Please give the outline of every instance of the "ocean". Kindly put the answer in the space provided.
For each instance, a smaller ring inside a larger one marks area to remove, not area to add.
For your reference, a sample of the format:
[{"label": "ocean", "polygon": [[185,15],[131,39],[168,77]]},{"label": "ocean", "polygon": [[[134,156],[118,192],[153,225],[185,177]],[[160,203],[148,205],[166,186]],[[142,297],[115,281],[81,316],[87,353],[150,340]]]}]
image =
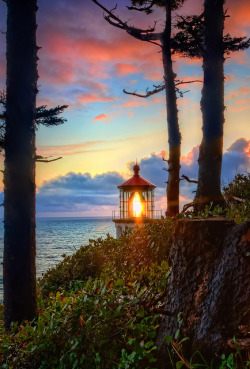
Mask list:
[{"label": "ocean", "polygon": [[[96,239],[100,237],[104,237],[108,233],[115,238],[115,226],[110,217],[101,217],[99,218],[38,218],[36,225],[36,234],[37,252],[36,259],[37,277],[39,277],[49,269],[53,267],[62,260],[62,254],[70,255],[72,254],[83,245],[87,245],[89,239]],[[0,220],[0,303],[3,303],[3,271],[2,267],[3,257],[3,245],[4,235],[3,222]]]}]

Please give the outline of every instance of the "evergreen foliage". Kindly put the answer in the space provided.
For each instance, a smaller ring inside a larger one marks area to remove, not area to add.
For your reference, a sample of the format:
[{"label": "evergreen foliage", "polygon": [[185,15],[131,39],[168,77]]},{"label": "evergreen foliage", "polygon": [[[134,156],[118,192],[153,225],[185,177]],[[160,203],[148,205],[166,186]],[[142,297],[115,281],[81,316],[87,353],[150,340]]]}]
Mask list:
[{"label": "evergreen foliage", "polygon": [[[48,108],[47,105],[43,105],[36,108],[36,119],[35,117],[36,125],[36,129],[38,129],[38,125],[43,125],[47,127],[57,126],[66,122],[67,120],[60,116],[64,111],[64,110],[68,108],[68,105],[60,105],[53,108]],[[4,149],[5,138],[6,120],[6,95],[5,91],[0,91],[0,151]]]}]

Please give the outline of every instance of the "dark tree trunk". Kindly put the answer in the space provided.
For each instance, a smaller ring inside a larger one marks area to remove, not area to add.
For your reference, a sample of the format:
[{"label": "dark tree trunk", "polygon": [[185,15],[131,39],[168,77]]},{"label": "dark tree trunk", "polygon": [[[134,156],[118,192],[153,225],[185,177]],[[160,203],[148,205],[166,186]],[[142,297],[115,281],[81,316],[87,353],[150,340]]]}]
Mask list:
[{"label": "dark tree trunk", "polygon": [[37,69],[36,22],[37,0],[7,0],[8,9],[7,22],[7,94],[6,117],[4,189],[5,198],[4,203],[4,297],[5,325],[7,329],[12,321],[32,320],[36,314],[36,278],[35,257],[36,253],[35,234],[35,112],[38,74]]},{"label": "dark tree trunk", "polygon": [[[166,299],[166,314],[161,326],[158,338],[158,345],[161,364],[160,368],[168,368],[167,363],[168,359],[164,338],[167,334],[173,337],[179,327],[181,337],[188,337],[191,339],[185,343],[184,352],[188,360],[196,350],[200,350],[208,360],[222,354],[232,352],[227,342],[235,336],[240,338],[241,334],[239,329],[240,325],[247,325],[249,321],[250,277],[250,267],[248,258],[250,235],[250,221],[236,226],[232,220],[213,219],[185,220],[178,221],[174,243],[170,253],[170,260],[172,269],[168,284],[168,295]],[[180,327],[176,316],[182,312],[182,323]]]},{"label": "dark tree trunk", "polygon": [[167,117],[168,131],[169,153],[168,165],[169,165],[168,171],[167,194],[167,210],[166,215],[171,216],[175,215],[179,213],[179,182],[180,162],[181,136],[178,121],[178,116],[176,92],[175,87],[175,75],[173,71],[171,53],[171,1],[166,0],[166,22],[164,31],[162,37],[162,51],[165,83],[166,87],[166,95]]},{"label": "dark tree trunk", "polygon": [[204,30],[204,55],[203,60],[204,82],[202,92],[201,107],[203,119],[203,137],[199,154],[199,165],[198,186],[195,201],[195,210],[202,210],[213,201],[213,207],[217,204],[224,205],[224,201],[221,192],[221,172],[223,149],[223,134],[224,112],[224,73],[223,66],[224,62],[223,39],[224,18],[223,7],[224,0],[205,0],[204,5],[204,17],[205,21]]}]

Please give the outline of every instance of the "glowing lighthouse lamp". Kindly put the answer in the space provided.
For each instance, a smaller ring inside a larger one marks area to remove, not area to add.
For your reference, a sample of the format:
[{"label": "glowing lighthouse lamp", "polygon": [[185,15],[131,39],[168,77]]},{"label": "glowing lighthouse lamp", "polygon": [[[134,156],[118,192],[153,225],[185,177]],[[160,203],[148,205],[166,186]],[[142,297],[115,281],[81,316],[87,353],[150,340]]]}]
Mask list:
[{"label": "glowing lighthouse lamp", "polygon": [[134,173],[133,177],[128,180],[117,187],[120,191],[120,211],[113,211],[112,215],[113,221],[116,227],[116,233],[117,239],[121,234],[127,228],[133,228],[135,224],[142,225],[145,223],[153,222],[157,218],[161,218],[161,211],[156,211],[154,208],[154,189],[157,187],[143,178],[139,174],[140,168],[138,164],[133,167]]}]

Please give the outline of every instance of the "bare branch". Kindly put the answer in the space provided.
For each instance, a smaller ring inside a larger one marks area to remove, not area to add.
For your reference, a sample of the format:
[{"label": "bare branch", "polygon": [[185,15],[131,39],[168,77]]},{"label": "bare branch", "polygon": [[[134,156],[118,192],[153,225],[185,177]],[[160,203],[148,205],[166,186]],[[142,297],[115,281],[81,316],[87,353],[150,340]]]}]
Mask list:
[{"label": "bare branch", "polygon": [[[149,88],[146,89],[146,93],[145,94],[139,93],[136,92],[138,91],[130,92],[129,92],[124,89],[123,90],[124,93],[130,95],[136,96],[142,98],[147,98],[166,89],[166,85],[165,84],[162,84],[158,85],[153,85],[154,89],[155,90],[149,90]],[[175,81],[176,93],[177,91],[182,98],[185,93],[189,92],[189,90],[183,91],[180,90],[177,86],[178,86],[191,83],[202,82],[201,80],[196,80],[184,81],[177,80]]]},{"label": "bare branch", "polygon": [[190,183],[194,183],[198,184],[198,181],[197,180],[193,180],[189,179],[190,178],[185,175],[180,176],[183,178],[179,180],[182,181],[180,180],[185,180]]},{"label": "bare branch", "polygon": [[109,10],[96,0],[92,0],[95,4],[99,6],[107,15],[104,15],[104,19],[113,26],[124,30],[133,37],[142,41],[146,41],[161,47],[160,43],[155,42],[156,40],[160,41],[162,33],[157,33],[153,32],[155,31],[156,21],[154,25],[154,26],[147,29],[141,29],[131,26],[129,26],[127,22],[122,21],[119,17],[114,14],[115,9],[116,11],[117,5],[114,9]]},{"label": "bare branch", "polygon": [[196,80],[184,81],[176,80],[175,82],[175,86],[183,85],[184,84],[196,83],[198,82],[200,83],[204,82],[200,80]]},{"label": "bare branch", "polygon": [[60,159],[62,159],[62,157],[60,157],[53,159],[49,159],[51,160],[47,159],[50,157],[35,156],[35,161],[37,162],[48,163],[59,160]]},{"label": "bare branch", "polygon": [[135,91],[133,92],[129,92],[124,89],[123,90],[124,93],[129,95],[133,95],[138,97],[145,98],[149,97],[155,94],[164,90],[165,88],[165,84],[162,84],[157,86],[153,85],[154,88],[155,86],[155,89],[150,91],[147,87],[146,92],[145,94],[140,94]]}]

